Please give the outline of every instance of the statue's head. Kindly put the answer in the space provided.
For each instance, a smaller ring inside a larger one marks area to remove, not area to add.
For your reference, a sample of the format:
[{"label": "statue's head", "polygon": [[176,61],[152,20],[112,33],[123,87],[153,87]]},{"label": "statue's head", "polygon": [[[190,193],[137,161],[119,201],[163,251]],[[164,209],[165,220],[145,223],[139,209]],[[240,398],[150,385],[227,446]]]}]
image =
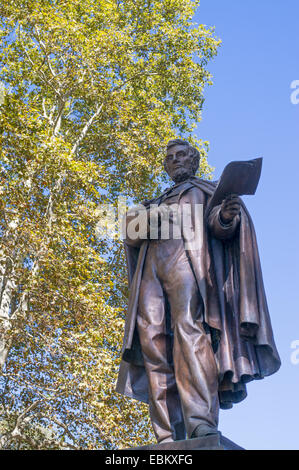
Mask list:
[{"label": "statue's head", "polygon": [[165,170],[173,181],[176,183],[183,181],[187,179],[191,176],[195,175],[198,169],[200,161],[200,155],[198,150],[189,144],[189,142],[180,139],[176,139],[168,142],[167,147],[167,151],[166,156],[164,160],[164,166]]}]

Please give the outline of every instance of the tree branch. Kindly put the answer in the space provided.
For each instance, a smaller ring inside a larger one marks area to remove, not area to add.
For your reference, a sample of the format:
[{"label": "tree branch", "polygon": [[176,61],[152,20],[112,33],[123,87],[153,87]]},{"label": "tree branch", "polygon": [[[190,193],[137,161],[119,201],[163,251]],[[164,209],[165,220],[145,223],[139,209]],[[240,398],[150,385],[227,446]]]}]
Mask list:
[{"label": "tree branch", "polygon": [[97,117],[100,113],[103,107],[104,103],[97,105],[96,110],[89,120],[86,123],[81,133],[75,143],[71,151],[72,154],[75,154],[82,140],[83,140],[92,124]]}]

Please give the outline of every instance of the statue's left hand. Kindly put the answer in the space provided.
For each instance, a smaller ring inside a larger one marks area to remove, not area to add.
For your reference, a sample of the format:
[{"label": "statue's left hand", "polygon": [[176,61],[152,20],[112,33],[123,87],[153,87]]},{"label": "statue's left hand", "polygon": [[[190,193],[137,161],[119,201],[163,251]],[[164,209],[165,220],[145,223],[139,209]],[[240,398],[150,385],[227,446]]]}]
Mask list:
[{"label": "statue's left hand", "polygon": [[236,216],[240,213],[241,201],[238,195],[233,194],[228,196],[223,200],[223,201],[221,205],[220,216],[223,223],[227,224],[231,223]]}]

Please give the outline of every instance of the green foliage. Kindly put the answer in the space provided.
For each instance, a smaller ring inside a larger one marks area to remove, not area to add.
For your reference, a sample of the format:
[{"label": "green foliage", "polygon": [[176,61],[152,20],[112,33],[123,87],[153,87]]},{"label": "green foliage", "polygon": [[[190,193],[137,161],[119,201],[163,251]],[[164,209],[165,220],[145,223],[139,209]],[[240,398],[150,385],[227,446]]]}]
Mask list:
[{"label": "green foliage", "polygon": [[206,143],[194,139],[192,133],[201,113],[204,86],[212,82],[206,65],[216,53],[219,43],[204,25],[192,25],[192,17],[199,2],[190,0],[60,0],[10,0],[0,5],[1,41],[0,159],[1,203],[0,225],[1,233],[0,262],[1,297],[0,302],[1,328],[0,353],[2,365],[0,415],[2,448],[118,448],[146,443],[152,440],[146,407],[115,394],[114,389],[119,362],[127,294],[125,261],[119,242],[108,243],[95,237],[98,204],[114,203],[119,194],[140,201],[158,192],[161,181],[161,165],[167,140],[183,135],[200,149],[202,156],[200,174],[209,177],[210,169],[206,160]]}]

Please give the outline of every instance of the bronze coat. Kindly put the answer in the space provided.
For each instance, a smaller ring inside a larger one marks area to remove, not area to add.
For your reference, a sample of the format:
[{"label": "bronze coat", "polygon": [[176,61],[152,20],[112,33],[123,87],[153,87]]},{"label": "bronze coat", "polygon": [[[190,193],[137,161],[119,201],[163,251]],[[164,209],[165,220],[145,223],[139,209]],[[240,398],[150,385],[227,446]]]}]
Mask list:
[{"label": "bronze coat", "polygon": [[[239,227],[233,239],[221,240],[212,235],[208,228],[208,221],[206,219],[202,248],[188,251],[188,255],[193,269],[204,305],[204,315],[206,331],[211,337],[219,372],[219,398],[221,408],[231,408],[233,404],[241,401],[247,396],[246,383],[255,379],[261,379],[276,372],[280,366],[280,359],[275,345],[265,293],[254,226],[245,206],[242,202]],[[122,357],[116,389],[119,393],[147,403],[148,399],[148,387],[136,325],[139,288],[145,258],[149,241],[145,240],[138,249],[125,243],[130,289],[130,293],[122,352]],[[204,211],[215,188],[215,183],[193,177],[189,188],[180,195],[180,204],[199,204],[204,202]],[[217,208],[210,213],[209,217],[218,217]],[[161,197],[149,202],[158,204]]]}]

